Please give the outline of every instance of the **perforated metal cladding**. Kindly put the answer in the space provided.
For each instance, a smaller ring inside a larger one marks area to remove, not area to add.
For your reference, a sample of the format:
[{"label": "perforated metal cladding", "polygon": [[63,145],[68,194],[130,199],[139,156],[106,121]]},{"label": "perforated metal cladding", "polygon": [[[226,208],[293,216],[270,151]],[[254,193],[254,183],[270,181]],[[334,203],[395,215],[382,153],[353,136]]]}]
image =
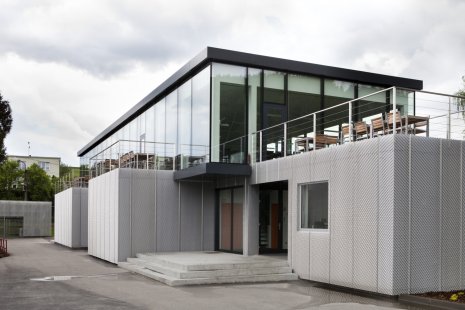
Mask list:
[{"label": "perforated metal cladding", "polygon": [[330,186],[331,213],[330,220],[331,226],[330,263],[330,283],[350,287],[352,287],[353,277],[353,217],[354,193],[359,190],[353,187],[354,179],[353,180],[355,159],[353,143],[341,147],[332,149],[334,153]]},{"label": "perforated metal cladding", "polygon": [[351,182],[353,185],[352,191],[356,193],[353,196],[353,286],[359,289],[371,291],[377,291],[377,273],[378,255],[377,251],[378,245],[378,198],[379,188],[372,184],[377,184],[378,178],[378,149],[376,140],[368,140],[364,144],[354,143],[354,162],[353,179],[358,182]]},{"label": "perforated metal cladding", "polygon": [[80,246],[83,247],[87,247],[88,245],[88,189],[86,188],[81,188],[79,189],[80,201]]},{"label": "perforated metal cladding", "polygon": [[393,176],[392,185],[394,189],[393,193],[393,205],[389,207],[390,212],[393,212],[393,217],[394,221],[390,223],[394,235],[392,252],[393,251],[393,260],[391,263],[394,269],[393,273],[393,293],[408,292],[410,280],[409,274],[410,262],[410,241],[409,228],[410,222],[409,218],[410,210],[409,193],[410,159],[410,136],[404,135],[396,135],[393,147],[394,151],[394,164],[391,168],[392,170],[387,172],[386,176],[389,177]]},{"label": "perforated metal cladding", "polygon": [[441,290],[452,290],[461,286],[460,279],[460,271],[458,272],[457,268],[461,263],[461,249],[460,245],[461,235],[461,196],[461,185],[458,181],[461,177],[461,171],[460,167],[461,157],[461,141],[447,140],[442,141],[442,200],[441,217],[442,221],[441,225],[442,229],[441,238]]},{"label": "perforated metal cladding", "polygon": [[40,236],[50,236],[51,230],[51,202],[20,201],[10,201],[0,200],[0,217],[6,216],[7,217],[23,217],[23,236],[27,237]]},{"label": "perforated metal cladding", "polygon": [[440,140],[436,139],[412,139],[411,144],[412,159],[411,166],[411,232],[410,245],[411,249],[410,254],[410,289],[411,293],[439,290],[441,276],[439,271],[440,263],[440,233],[439,228],[441,224],[440,201],[440,183],[439,174],[440,176],[439,144]]}]

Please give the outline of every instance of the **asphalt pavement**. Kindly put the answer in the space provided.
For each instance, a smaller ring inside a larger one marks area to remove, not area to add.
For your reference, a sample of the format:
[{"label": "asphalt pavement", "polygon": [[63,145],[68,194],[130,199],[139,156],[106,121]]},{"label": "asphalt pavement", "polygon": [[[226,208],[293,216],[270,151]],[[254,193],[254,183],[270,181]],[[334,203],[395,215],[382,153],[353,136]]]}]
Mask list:
[{"label": "asphalt pavement", "polygon": [[326,310],[341,309],[373,310],[396,309],[420,309],[400,304],[395,299],[367,297],[329,289],[313,282],[300,280],[287,283],[271,283],[170,287],[139,275],[130,273],[114,265],[88,255],[86,250],[72,250],[43,238],[9,239],[9,257],[0,258],[0,310],[43,309],[52,310],[65,309],[69,310],[78,309],[212,309],[218,310],[237,309],[316,309]]}]

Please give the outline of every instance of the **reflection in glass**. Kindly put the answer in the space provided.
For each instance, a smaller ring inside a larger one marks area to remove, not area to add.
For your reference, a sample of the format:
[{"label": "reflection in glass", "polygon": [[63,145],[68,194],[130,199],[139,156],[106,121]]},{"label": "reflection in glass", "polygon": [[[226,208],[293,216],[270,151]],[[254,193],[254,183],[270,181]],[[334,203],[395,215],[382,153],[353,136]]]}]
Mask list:
[{"label": "reflection in glass", "polygon": [[209,66],[192,78],[192,156],[191,160],[194,164],[208,161],[209,157],[209,137],[210,129],[209,131],[210,103],[210,66]]},{"label": "reflection in glass", "polygon": [[211,159],[215,162],[241,163],[245,162],[246,146],[246,119],[247,107],[245,78],[246,76],[246,68],[235,66],[214,63],[212,69],[212,134],[212,150]]}]

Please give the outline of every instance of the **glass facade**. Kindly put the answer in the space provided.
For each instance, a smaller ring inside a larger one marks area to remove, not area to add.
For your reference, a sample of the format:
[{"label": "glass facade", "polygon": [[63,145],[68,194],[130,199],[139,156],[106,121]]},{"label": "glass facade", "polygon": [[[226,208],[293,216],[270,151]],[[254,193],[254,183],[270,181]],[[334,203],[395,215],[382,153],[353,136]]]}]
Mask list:
[{"label": "glass facade", "polygon": [[[382,87],[332,79],[219,63],[212,63],[201,70],[141,112],[106,139],[85,154],[81,159],[82,168],[92,170],[95,176],[118,167],[128,167],[158,169],[183,169],[207,162],[238,163],[250,163],[290,155],[296,152],[302,139],[311,139],[315,131],[319,134],[333,133],[337,137],[342,127],[349,121],[347,105],[317,113],[316,120],[317,127],[313,129],[313,113],[383,89]],[[388,91],[353,102],[352,121],[364,120],[368,122],[372,117],[388,112],[393,105]],[[414,114],[414,93],[397,90],[397,108],[404,114]],[[286,128],[281,124],[288,121]]]}]

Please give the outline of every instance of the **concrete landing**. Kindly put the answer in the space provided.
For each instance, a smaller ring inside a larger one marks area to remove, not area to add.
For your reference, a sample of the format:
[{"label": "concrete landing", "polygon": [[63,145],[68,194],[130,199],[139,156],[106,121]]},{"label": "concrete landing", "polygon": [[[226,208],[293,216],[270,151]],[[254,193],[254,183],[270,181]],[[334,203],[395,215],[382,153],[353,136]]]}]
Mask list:
[{"label": "concrete landing", "polygon": [[297,280],[297,275],[293,273],[286,260],[279,258],[264,256],[248,256],[219,252],[172,252],[170,253],[155,253],[137,254],[137,258],[128,258],[127,262],[119,262],[119,266],[130,271],[137,273],[172,286],[207,284],[232,283],[271,282]]}]

